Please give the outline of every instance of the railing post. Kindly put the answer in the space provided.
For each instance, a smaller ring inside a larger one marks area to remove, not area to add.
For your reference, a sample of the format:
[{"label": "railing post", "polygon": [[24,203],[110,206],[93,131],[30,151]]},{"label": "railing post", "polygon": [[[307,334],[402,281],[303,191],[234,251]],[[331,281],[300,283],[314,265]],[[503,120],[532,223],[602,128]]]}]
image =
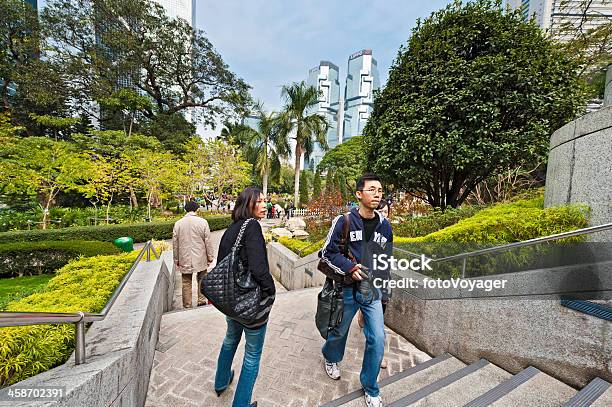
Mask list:
[{"label": "railing post", "polygon": [[467,257],[465,257],[463,258],[462,271],[462,278],[465,278],[466,269]]},{"label": "railing post", "polygon": [[150,242],[149,240],[146,244],[146,250],[147,262],[150,262],[150,251],[151,249]]},{"label": "railing post", "polygon": [[[75,364],[78,365],[85,363],[86,359],[85,334],[85,323],[82,319],[75,323],[75,337],[76,341],[75,350]],[[81,312],[79,312],[83,318],[84,314]]]}]

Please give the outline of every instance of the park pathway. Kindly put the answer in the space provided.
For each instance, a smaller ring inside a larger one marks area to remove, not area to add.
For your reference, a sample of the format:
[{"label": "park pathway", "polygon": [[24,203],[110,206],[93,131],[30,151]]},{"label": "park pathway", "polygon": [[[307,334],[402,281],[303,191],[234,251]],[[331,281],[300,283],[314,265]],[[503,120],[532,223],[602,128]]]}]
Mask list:
[{"label": "park pathway", "polygon": [[[355,319],[351,329],[343,362],[341,380],[333,381],[325,373],[320,350],[323,343],[314,323],[318,287],[278,294],[270,317],[260,370],[253,397],[260,407],[282,407],[315,406],[360,388],[359,376],[364,348],[364,336]],[[170,312],[163,315],[151,374],[145,407],[173,406],[230,406],[235,390],[244,352],[244,341],[240,344],[233,365],[237,378],[219,399],[213,389],[216,361],[226,328],[224,316],[211,306]],[[387,329],[386,354],[388,368],[381,371],[380,379],[409,368],[430,358],[400,336]]]},{"label": "park pathway", "polygon": [[[270,316],[258,380],[255,386],[253,400],[257,400],[259,407],[281,407],[314,406],[360,388],[359,375],[364,347],[364,336],[355,319],[349,337],[344,360],[341,365],[343,372],[341,380],[335,381],[330,380],[324,371],[320,349],[323,343],[314,323],[318,288],[299,290],[288,292],[277,283],[278,289],[277,298]],[[234,362],[236,380],[219,399],[213,389],[216,361],[226,328],[225,317],[212,306],[205,306],[192,309],[180,309],[180,286],[175,295],[176,310],[163,314],[149,384],[146,407],[178,406],[230,406],[241,367],[244,350],[244,341],[240,344]],[[387,329],[386,355],[389,369],[381,370],[380,379],[413,366],[430,358],[400,336]],[[277,224],[278,220],[262,220],[262,228],[267,229]],[[217,231],[212,233],[217,247],[224,231]]]}]

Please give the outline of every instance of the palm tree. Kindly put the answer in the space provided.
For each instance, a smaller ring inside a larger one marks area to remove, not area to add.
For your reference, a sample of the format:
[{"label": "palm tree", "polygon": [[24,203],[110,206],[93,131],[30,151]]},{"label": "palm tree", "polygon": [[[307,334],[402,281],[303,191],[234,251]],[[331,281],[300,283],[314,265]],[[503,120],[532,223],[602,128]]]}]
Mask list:
[{"label": "palm tree", "polygon": [[296,141],[295,154],[295,183],[294,198],[295,206],[298,207],[299,203],[299,189],[300,167],[301,159],[303,154],[310,155],[313,151],[314,143],[318,142],[324,150],[327,150],[326,134],[328,128],[328,124],[325,118],[317,114],[312,114],[308,112],[318,104],[320,93],[315,87],[307,85],[304,81],[283,86],[282,93],[285,99],[286,103],[284,111],[282,115],[285,121],[284,130],[289,134],[294,130],[293,137]]},{"label": "palm tree", "polygon": [[235,134],[234,139],[244,151],[245,157],[248,162],[252,163],[262,179],[264,196],[267,196],[268,179],[269,177],[277,183],[280,177],[281,163],[280,159],[285,159],[289,156],[290,149],[286,132],[283,127],[284,123],[283,118],[276,112],[266,113],[262,104],[258,103],[255,107],[258,124],[256,129],[246,126],[239,127]]}]

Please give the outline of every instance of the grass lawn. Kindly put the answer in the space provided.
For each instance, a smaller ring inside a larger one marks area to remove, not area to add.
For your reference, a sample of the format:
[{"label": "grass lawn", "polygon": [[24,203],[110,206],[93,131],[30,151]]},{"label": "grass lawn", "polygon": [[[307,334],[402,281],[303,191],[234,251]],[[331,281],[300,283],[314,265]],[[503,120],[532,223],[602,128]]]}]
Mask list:
[{"label": "grass lawn", "polygon": [[31,294],[39,289],[43,288],[54,275],[55,274],[46,274],[48,275],[31,276],[1,279],[0,280],[0,310],[3,310],[7,303],[14,300],[27,296]]}]

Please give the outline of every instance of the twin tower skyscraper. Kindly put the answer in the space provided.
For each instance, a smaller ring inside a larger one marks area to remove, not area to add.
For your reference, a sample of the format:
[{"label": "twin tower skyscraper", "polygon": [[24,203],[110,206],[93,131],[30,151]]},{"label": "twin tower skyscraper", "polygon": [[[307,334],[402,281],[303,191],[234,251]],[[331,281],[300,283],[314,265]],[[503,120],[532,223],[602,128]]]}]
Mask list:
[{"label": "twin tower skyscraper", "polygon": [[[373,91],[380,88],[380,83],[377,62],[373,57],[371,49],[364,49],[353,54],[349,57],[343,97],[342,99],[338,66],[328,61],[321,61],[319,65],[309,70],[307,83],[319,90],[321,94],[318,104],[308,113],[313,114],[319,114],[325,117],[330,125],[327,134],[327,142],[330,149],[355,136],[361,135],[364,127],[371,113],[373,106]],[[325,153],[316,142],[314,152],[305,159],[304,167],[315,170]]]}]

